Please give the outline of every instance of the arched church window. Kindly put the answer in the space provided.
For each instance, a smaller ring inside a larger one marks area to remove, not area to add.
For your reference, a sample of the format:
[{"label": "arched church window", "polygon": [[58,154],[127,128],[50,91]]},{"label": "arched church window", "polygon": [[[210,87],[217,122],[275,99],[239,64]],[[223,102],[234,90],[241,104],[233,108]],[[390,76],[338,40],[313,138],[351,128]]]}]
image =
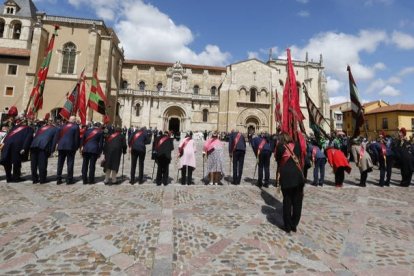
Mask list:
[{"label": "arched church window", "polygon": [[145,91],[145,89],[146,85],[144,81],[140,81],[139,84],[139,91]]},{"label": "arched church window", "polygon": [[253,89],[250,89],[250,102],[256,102],[256,98],[257,90],[255,88],[251,88]]},{"label": "arched church window", "polygon": [[157,84],[157,91],[160,92],[163,86],[161,82]]},{"label": "arched church window", "polygon": [[196,84],[193,88],[193,93],[194,95],[198,95],[199,93],[199,86],[197,85]]},{"label": "arched church window", "polygon": [[207,109],[203,109],[203,122],[207,122],[208,120],[208,110]]},{"label": "arched church window", "polygon": [[21,32],[21,28],[22,26],[20,22],[21,21],[15,21],[17,22],[12,22],[12,24],[13,28],[12,26],[13,33],[12,38],[15,39],[20,39]]},{"label": "arched church window", "polygon": [[120,104],[121,103],[117,102],[116,107],[116,116],[119,116],[120,112]]},{"label": "arched church window", "polygon": [[123,80],[122,83],[122,87],[123,89],[127,89],[128,87],[128,81],[127,80]]},{"label": "arched church window", "polygon": [[211,94],[211,96],[215,96],[216,94],[216,90],[217,90],[216,86],[212,86],[210,90]]},{"label": "arched church window", "polygon": [[73,74],[75,71],[76,51],[77,48],[75,44],[71,42],[69,42],[63,45],[62,56],[63,56],[62,61],[62,66],[61,73],[66,74]]},{"label": "arched church window", "polygon": [[140,105],[138,102],[135,106],[135,116],[137,116],[137,118],[140,114]]}]

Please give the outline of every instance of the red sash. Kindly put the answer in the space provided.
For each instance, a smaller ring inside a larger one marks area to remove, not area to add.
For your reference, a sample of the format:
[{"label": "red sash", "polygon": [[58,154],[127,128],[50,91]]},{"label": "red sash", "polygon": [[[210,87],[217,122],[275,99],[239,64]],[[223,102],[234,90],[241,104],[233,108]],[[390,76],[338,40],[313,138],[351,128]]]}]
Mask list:
[{"label": "red sash", "polygon": [[49,129],[53,127],[54,126],[49,125],[45,125],[47,126],[44,126],[40,129],[38,130],[35,136],[35,138],[39,136]]},{"label": "red sash", "polygon": [[385,144],[381,143],[381,150],[385,163],[386,161],[386,151],[387,149]]},{"label": "red sash", "polygon": [[295,146],[293,143],[289,143],[288,145],[285,145],[285,147],[289,147],[290,151],[286,148],[282,156],[282,158],[279,163],[279,166],[282,167],[286,164],[288,160],[292,157],[291,152],[293,152],[293,150]]},{"label": "red sash", "polygon": [[234,152],[239,141],[241,137],[241,133],[239,132],[236,137],[234,141],[233,147],[232,149],[232,153]]},{"label": "red sash", "polygon": [[312,149],[312,161],[314,164],[315,160],[317,149],[315,145]]},{"label": "red sash", "polygon": [[22,130],[27,128],[29,126],[19,126],[19,127],[12,131],[13,132],[7,133],[9,134],[5,137],[4,142],[9,138],[10,138]]},{"label": "red sash", "polygon": [[257,156],[259,156],[264,147],[264,146],[266,143],[266,139],[264,138],[263,137],[258,147],[258,151]]},{"label": "red sash", "polygon": [[163,143],[169,139],[169,137],[167,136],[162,137],[160,140],[159,140],[157,145],[156,146],[156,150],[158,151],[160,147]]},{"label": "red sash", "polygon": [[120,133],[118,132],[116,132],[112,134],[107,138],[107,143],[111,142],[113,139],[120,135]]},{"label": "red sash", "polygon": [[183,154],[184,150],[184,149],[188,143],[191,139],[192,138],[187,137],[184,141],[181,147],[178,148],[180,158]]},{"label": "red sash", "polygon": [[360,145],[359,158],[360,161],[363,157],[365,153],[365,150],[362,145]]},{"label": "red sash", "polygon": [[143,133],[143,131],[140,131],[136,133],[131,140],[130,144],[129,145],[130,148],[134,143]]},{"label": "red sash", "polygon": [[99,129],[95,128],[96,129],[93,129],[89,135],[89,136],[84,139],[83,146],[84,146],[93,138],[99,133]]},{"label": "red sash", "polygon": [[58,144],[60,140],[67,132],[73,125],[72,123],[67,123],[69,124],[66,124],[60,132],[58,142]]}]

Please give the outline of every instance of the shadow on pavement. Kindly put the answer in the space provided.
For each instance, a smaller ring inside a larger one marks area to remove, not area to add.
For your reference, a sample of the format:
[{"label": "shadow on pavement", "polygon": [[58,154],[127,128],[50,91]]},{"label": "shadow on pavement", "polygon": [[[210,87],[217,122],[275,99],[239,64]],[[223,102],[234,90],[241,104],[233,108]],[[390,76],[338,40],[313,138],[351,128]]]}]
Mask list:
[{"label": "shadow on pavement", "polygon": [[261,188],[261,197],[263,198],[265,205],[262,206],[261,210],[264,215],[266,215],[267,221],[276,226],[280,229],[282,230],[284,229],[283,216],[283,206],[282,202],[281,202],[272,195],[265,190]]}]

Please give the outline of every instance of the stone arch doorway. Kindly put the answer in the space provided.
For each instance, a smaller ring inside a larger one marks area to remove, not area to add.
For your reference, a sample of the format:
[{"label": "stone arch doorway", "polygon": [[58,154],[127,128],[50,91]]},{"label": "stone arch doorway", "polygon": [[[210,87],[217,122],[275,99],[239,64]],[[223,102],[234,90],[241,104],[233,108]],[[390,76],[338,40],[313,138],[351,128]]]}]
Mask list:
[{"label": "stone arch doorway", "polygon": [[173,131],[174,133],[178,133],[185,130],[185,121],[186,119],[185,112],[181,107],[175,106],[170,106],[164,111],[163,120],[164,121],[163,128],[165,130]]},{"label": "stone arch doorway", "polygon": [[258,118],[253,116],[247,118],[245,123],[248,133],[252,133],[252,134],[259,130],[260,122]]}]

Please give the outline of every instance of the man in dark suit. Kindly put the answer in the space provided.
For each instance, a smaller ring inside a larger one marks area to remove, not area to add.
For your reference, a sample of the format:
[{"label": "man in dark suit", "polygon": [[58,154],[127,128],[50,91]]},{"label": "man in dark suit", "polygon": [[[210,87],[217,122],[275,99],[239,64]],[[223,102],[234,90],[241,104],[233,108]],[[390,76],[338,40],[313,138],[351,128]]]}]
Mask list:
[{"label": "man in dark suit", "polygon": [[3,144],[1,155],[0,164],[3,165],[6,173],[6,182],[19,182],[23,180],[21,177],[21,165],[22,161],[27,161],[30,145],[32,141],[33,137],[33,129],[27,125],[26,121],[22,118],[16,118],[15,124],[4,139]]},{"label": "man in dark suit", "polygon": [[53,152],[55,148],[54,141],[56,141],[56,137],[58,134],[58,128],[53,125],[51,119],[49,122],[45,121],[45,125],[41,126],[37,131],[35,135],[31,144],[30,150],[31,154],[31,166],[32,178],[33,184],[40,183],[41,184],[46,183],[48,158]]},{"label": "man in dark suit", "polygon": [[128,144],[130,148],[131,158],[131,173],[130,184],[134,185],[135,181],[135,174],[136,170],[137,160],[139,157],[139,173],[138,180],[140,185],[144,182],[143,177],[144,166],[144,162],[146,154],[146,145],[151,143],[151,139],[152,133],[147,131],[148,130],[144,127],[136,131],[130,135],[129,139]]},{"label": "man in dark suit", "polygon": [[[82,174],[83,184],[95,184],[95,170],[96,162],[99,157],[102,153],[103,147],[104,136],[99,123],[95,123],[93,127],[88,129],[85,133],[81,141],[81,147],[80,151],[83,157],[82,170]],[[88,176],[88,167],[89,169],[89,179]]]},{"label": "man in dark suit", "polygon": [[63,125],[60,129],[58,135],[56,135],[56,139],[57,149],[59,153],[58,155],[57,178],[57,183],[58,185],[62,184],[62,172],[66,157],[67,159],[67,173],[66,184],[74,184],[73,176],[74,162],[76,151],[79,147],[80,141],[80,133],[79,126],[75,122],[75,116],[71,116],[67,124]]},{"label": "man in dark suit", "polygon": [[156,138],[153,144],[153,153],[158,166],[157,167],[157,173],[156,182],[158,186],[162,183],[165,185],[168,185],[169,173],[169,165],[171,161],[171,153],[174,148],[173,143],[173,138],[171,138],[169,133],[166,131],[162,135]]},{"label": "man in dark suit", "polygon": [[240,132],[236,131],[231,133],[229,137],[229,155],[231,160],[232,158],[233,166],[233,180],[232,184],[239,185],[241,181],[243,169],[245,153],[246,151],[246,143],[245,138]]},{"label": "man in dark suit", "polygon": [[[258,186],[260,187],[265,186],[263,187],[268,187],[269,183],[270,173],[269,169],[270,163],[270,159],[274,146],[268,135],[266,133],[262,132],[260,136],[256,137],[251,140],[251,144],[255,153],[258,167]],[[264,172],[264,182],[263,179],[263,170]]]}]

